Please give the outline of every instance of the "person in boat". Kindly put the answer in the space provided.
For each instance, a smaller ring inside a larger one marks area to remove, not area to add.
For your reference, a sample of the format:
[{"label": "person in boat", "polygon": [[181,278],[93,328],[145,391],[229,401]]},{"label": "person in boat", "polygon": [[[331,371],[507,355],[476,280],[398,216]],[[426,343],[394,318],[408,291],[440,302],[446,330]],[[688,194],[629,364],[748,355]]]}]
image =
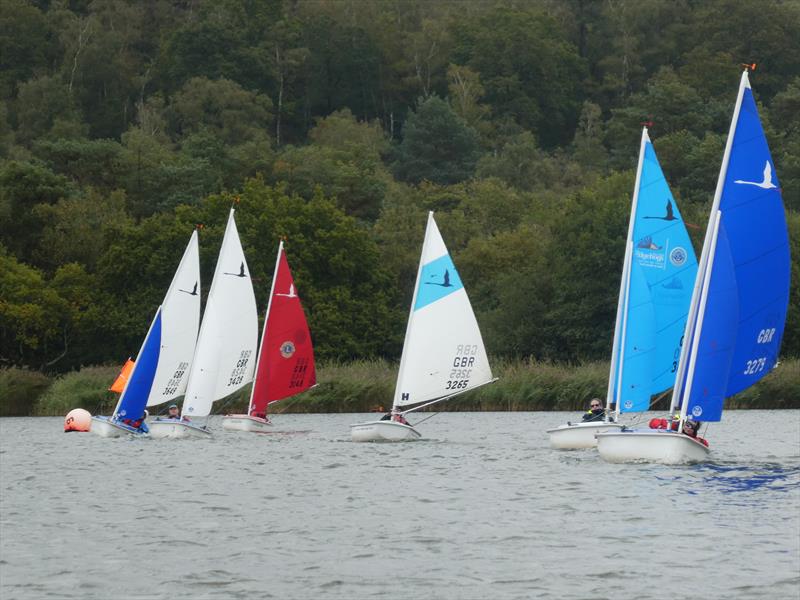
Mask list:
[{"label": "person in boat", "polygon": [[684,422],[682,429],[682,433],[697,440],[706,446],[709,445],[706,439],[699,437],[698,434],[701,424],[699,421],[688,420]]},{"label": "person in boat", "polygon": [[403,413],[398,410],[393,410],[391,416],[392,420],[396,422],[400,423],[404,425],[410,426],[410,425],[403,415]]},{"label": "person in boat", "polygon": [[605,412],[602,405],[602,401],[598,398],[593,398],[590,402],[588,411],[583,415],[582,422],[590,422],[603,421],[605,417]]},{"label": "person in boat", "polygon": [[143,415],[138,419],[122,419],[122,423],[142,433],[149,433],[149,429],[145,421],[149,415],[148,411],[145,408]]},{"label": "person in boat", "polygon": [[266,413],[267,412],[252,412],[251,415],[252,417],[264,420],[268,423],[270,423],[270,421]]},{"label": "person in boat", "polygon": [[178,420],[180,419],[180,415],[178,407],[176,404],[172,404],[168,407],[168,411],[167,418],[172,419]]},{"label": "person in boat", "polygon": [[392,414],[390,411],[382,416],[380,420],[383,421],[388,421],[392,419]]}]

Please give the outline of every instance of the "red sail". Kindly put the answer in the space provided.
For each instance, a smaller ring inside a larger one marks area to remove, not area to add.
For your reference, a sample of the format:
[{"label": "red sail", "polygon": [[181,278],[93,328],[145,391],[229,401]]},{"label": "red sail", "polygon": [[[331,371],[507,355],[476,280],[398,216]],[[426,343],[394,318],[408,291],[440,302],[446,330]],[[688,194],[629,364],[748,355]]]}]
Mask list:
[{"label": "red sail", "polygon": [[250,406],[250,415],[264,416],[269,403],[289,397],[308,389],[316,383],[316,376],[312,342],[306,318],[294,285],[290,269],[281,243],[273,282],[271,299],[268,307]]}]

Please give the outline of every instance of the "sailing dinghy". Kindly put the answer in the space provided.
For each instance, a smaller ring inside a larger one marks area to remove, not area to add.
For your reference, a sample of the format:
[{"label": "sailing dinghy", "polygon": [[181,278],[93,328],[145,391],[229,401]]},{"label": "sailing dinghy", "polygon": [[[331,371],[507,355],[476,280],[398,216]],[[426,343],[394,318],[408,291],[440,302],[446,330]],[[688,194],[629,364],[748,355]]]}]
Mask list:
[{"label": "sailing dinghy", "polygon": [[136,360],[132,363],[119,400],[111,417],[97,416],[92,418],[91,431],[104,437],[116,437],[129,434],[141,435],[142,429],[132,426],[143,417],[146,406],[151,406],[176,399],[184,393],[187,383],[187,374],[194,354],[200,318],[200,281],[198,235],[194,230],[162,304],[157,310]]},{"label": "sailing dinghy", "polygon": [[351,439],[356,442],[399,441],[411,441],[421,438],[420,433],[411,425],[405,422],[405,414],[450,398],[494,381],[477,321],[461,280],[430,211],[427,224],[394,395],[391,419],[366,422],[351,425]]},{"label": "sailing dinghy", "polygon": [[[150,436],[154,438],[206,437],[212,435],[206,423],[213,402],[230,395],[249,383],[253,376],[258,330],[256,303],[249,271],[234,220],[234,210],[231,209],[207,301],[194,356],[189,375],[180,419],[159,418],[150,424]],[[204,419],[201,424],[195,419]]]},{"label": "sailing dinghy", "polygon": [[673,387],[697,268],[695,253],[680,213],[668,186],[645,126],[642,134],[623,265],[606,400],[605,420],[566,424],[549,431],[551,447],[562,449],[590,448],[597,445],[595,434],[620,429],[619,417],[621,413],[643,412],[649,409],[651,397]]},{"label": "sailing dinghy", "polygon": [[303,392],[316,384],[315,362],[311,337],[303,308],[296,290],[283,245],[283,240],[280,244],[265,318],[261,344],[255,370],[255,375],[247,414],[226,415],[223,420],[223,429],[256,432],[267,432],[273,426],[267,415],[267,405]]},{"label": "sailing dinghy", "polygon": [[686,344],[682,347],[671,407],[681,407],[676,430],[625,430],[598,434],[598,450],[602,458],[610,462],[645,461],[676,463],[702,461],[709,455],[709,448],[699,439],[682,433],[686,420],[709,422],[721,421],[724,399],[750,387],[771,371],[777,363],[789,300],[790,260],[787,227],[780,189],[746,70],[742,75],[706,234],[685,332]]}]

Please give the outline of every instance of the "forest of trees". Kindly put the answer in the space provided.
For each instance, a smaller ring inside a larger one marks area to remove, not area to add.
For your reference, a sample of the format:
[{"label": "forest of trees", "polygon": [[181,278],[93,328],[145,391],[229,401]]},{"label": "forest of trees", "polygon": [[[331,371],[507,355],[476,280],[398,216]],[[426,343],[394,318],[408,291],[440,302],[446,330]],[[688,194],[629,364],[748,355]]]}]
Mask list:
[{"label": "forest of trees", "polygon": [[642,122],[651,121],[650,136],[699,254],[743,63],[758,63],[751,78],[787,208],[793,259],[791,301],[782,354],[800,356],[800,2],[785,0],[0,0],[0,364],[60,373],[93,364],[121,363],[137,350],[196,224],[203,224],[200,237],[204,295],[208,290],[229,207],[237,205],[237,223],[263,313],[279,238],[283,237],[319,355],[324,361],[399,357],[427,211],[433,210],[474,306],[491,356],[574,362],[606,358],[610,349],[627,223]]}]

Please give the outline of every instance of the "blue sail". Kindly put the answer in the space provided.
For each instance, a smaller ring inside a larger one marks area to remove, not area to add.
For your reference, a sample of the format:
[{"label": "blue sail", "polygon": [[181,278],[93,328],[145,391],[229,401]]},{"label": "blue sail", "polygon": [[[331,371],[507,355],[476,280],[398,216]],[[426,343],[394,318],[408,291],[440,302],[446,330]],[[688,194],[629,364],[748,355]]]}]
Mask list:
[{"label": "blue sail", "polygon": [[790,262],[788,235],[780,187],[746,73],[743,77],[738,116],[732,126],[729,159],[720,178],[721,190],[717,214],[719,220],[716,244],[709,247],[708,288],[700,306],[696,337],[697,348],[693,371],[689,362],[691,386],[686,403],[687,416],[705,421],[720,421],[724,399],[754,384],[770,371],[777,361],[785,322],[789,296]]},{"label": "blue sail", "polygon": [[147,336],[137,357],[133,372],[120,400],[115,415],[115,419],[138,419],[143,415],[157,369],[160,354],[161,342],[161,308],[159,307]]},{"label": "blue sail", "polygon": [[652,144],[645,135],[641,172],[639,178],[638,196],[634,199],[632,240],[633,246],[630,267],[630,281],[624,318],[625,328],[621,365],[622,375],[619,392],[620,412],[637,412],[649,410],[651,396],[671,388],[674,384],[683,336],[697,270],[697,260],[680,212],[663,174]]}]

